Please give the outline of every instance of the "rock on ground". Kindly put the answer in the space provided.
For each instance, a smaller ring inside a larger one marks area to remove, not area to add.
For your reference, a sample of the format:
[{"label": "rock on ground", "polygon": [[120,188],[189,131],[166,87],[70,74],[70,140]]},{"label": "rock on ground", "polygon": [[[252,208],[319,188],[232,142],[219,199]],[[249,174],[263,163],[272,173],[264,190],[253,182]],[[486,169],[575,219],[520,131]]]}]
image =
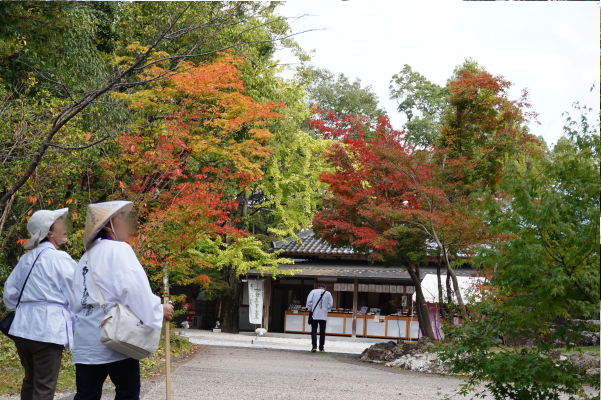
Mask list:
[{"label": "rock on ground", "polygon": [[600,358],[599,353],[593,352],[587,352],[585,353],[573,353],[566,356],[567,360],[573,364],[577,370],[584,374],[589,375],[594,375],[600,373]]},{"label": "rock on ground", "polygon": [[[363,351],[360,358],[363,361],[382,364],[390,367],[394,367],[414,371],[442,374],[440,373],[449,374],[449,368],[445,366],[439,361],[438,356],[433,350],[434,344],[425,338],[421,338],[417,343],[404,343],[401,347],[392,341],[385,343],[381,343],[375,344]],[[585,375],[595,375],[600,373],[600,360],[599,353],[592,351],[584,353],[575,353],[563,355],[559,349],[554,349],[549,355],[560,360],[567,360],[573,364],[580,374]]]},{"label": "rock on ground", "polygon": [[401,347],[392,341],[385,343],[378,343],[366,349],[361,355],[360,359],[363,361],[368,361],[376,363],[384,363],[386,366],[399,368],[414,371],[433,373],[447,373],[448,369],[444,367],[439,363],[437,354],[433,352],[434,344],[425,338],[421,338],[417,343],[404,343]]}]

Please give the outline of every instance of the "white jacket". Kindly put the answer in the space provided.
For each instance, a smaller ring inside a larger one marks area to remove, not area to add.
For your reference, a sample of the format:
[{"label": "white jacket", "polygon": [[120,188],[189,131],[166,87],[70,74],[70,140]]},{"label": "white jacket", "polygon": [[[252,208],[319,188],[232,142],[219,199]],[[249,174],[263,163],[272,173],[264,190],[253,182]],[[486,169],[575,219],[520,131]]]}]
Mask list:
[{"label": "white jacket", "polygon": [[[323,289],[313,289],[308,296],[306,306],[309,311],[313,311],[313,320],[327,320],[327,313],[330,312],[333,305],[333,299],[331,294]],[[319,299],[324,291],[325,293],[320,302]],[[315,306],[319,300],[319,303],[315,309]]]},{"label": "white jacket", "polygon": [[14,311],[24,282],[36,258],[40,255],[32,270],[23,292],[20,303],[9,333],[14,336],[37,341],[62,345],[69,350],[73,341],[73,320],[71,311],[74,302],[71,290],[73,274],[76,264],[67,252],[55,250],[54,244],[45,241],[23,255],[5,283],[4,288],[4,302],[8,309]]},{"label": "white jacket", "polygon": [[[153,294],[146,274],[142,266],[139,262],[131,246],[125,242],[97,239],[89,250],[91,267],[95,281],[107,304],[107,311],[115,302],[129,307],[144,324],[154,329],[161,330],[163,317],[163,310],[160,298]],[[89,276],[90,270],[87,263],[88,257],[84,254],[77,266],[73,280],[73,291],[76,301],[75,311],[77,318],[74,341],[73,364],[103,364],[126,359],[126,356],[107,347],[100,342],[100,324],[105,315],[99,304],[94,288]]]}]

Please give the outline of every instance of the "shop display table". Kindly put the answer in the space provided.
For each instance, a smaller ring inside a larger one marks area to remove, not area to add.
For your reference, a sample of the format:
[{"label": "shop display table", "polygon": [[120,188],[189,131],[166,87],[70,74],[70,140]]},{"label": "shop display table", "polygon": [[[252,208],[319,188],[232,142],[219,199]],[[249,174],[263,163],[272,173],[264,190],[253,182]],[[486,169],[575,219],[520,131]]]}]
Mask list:
[{"label": "shop display table", "polygon": [[[418,336],[419,325],[416,317],[402,316],[380,316],[376,322],[374,315],[357,314],[357,318],[356,335],[363,337],[373,337],[397,339],[398,338],[407,339],[412,338],[416,339]],[[326,328],[326,334],[351,336],[353,315],[352,313],[340,313],[332,312],[328,314],[328,322]],[[291,333],[311,333],[311,327],[308,323],[309,312],[305,311],[290,310],[285,311],[284,331]]]}]

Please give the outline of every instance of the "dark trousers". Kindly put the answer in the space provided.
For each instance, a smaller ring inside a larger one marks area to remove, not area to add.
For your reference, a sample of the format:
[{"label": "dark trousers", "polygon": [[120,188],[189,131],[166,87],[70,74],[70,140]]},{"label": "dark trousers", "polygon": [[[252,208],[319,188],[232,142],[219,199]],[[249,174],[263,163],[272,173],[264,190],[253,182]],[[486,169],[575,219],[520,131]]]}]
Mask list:
[{"label": "dark trousers", "polygon": [[54,398],[61,362],[64,346],[56,344],[36,341],[17,337],[13,337],[21,363],[25,370],[25,376],[23,380],[21,391],[21,400],[50,400]]},{"label": "dark trousers", "polygon": [[128,357],[127,359],[105,364],[90,365],[86,364],[76,364],[76,380],[77,392],[73,400],[98,400],[101,398],[103,385],[108,375],[115,386],[116,395],[114,400],[139,400],[140,392],[140,372],[139,361]]},{"label": "dark trousers", "polygon": [[324,349],[326,330],[326,320],[316,320],[314,319],[312,323],[312,332],[311,330],[312,346],[313,348],[317,348],[317,329],[319,325],[320,336],[319,345],[319,349]]}]

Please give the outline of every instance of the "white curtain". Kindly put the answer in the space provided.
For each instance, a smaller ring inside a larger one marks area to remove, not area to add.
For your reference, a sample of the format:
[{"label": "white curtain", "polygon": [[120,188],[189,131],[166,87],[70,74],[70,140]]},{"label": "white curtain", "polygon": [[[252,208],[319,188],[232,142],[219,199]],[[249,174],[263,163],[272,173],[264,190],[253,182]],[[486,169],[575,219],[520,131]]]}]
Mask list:
[{"label": "white curtain", "polygon": [[250,280],[249,278],[248,282],[249,304],[249,322],[252,324],[262,324],[263,312],[263,304],[264,282],[263,280]]}]

